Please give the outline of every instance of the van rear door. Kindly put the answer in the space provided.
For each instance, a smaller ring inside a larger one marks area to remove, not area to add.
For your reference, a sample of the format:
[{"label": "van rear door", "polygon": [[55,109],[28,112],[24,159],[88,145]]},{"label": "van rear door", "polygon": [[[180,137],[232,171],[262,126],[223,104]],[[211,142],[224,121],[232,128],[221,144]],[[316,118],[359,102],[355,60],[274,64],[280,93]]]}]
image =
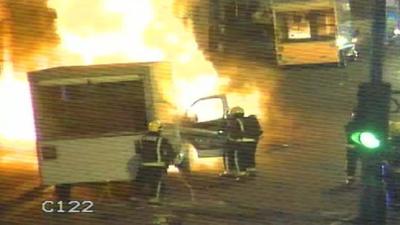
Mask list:
[{"label": "van rear door", "polygon": [[142,77],[134,74],[95,76],[97,77],[86,77],[83,73],[82,77],[74,77],[46,80],[42,80],[32,84],[35,109],[38,145],[39,166],[42,178],[44,184],[76,183],[81,182],[100,182],[110,180],[130,180],[130,175],[127,169],[127,163],[134,154],[134,141],[139,138],[142,133],[146,131],[146,123],[147,119],[145,103],[144,82]]}]

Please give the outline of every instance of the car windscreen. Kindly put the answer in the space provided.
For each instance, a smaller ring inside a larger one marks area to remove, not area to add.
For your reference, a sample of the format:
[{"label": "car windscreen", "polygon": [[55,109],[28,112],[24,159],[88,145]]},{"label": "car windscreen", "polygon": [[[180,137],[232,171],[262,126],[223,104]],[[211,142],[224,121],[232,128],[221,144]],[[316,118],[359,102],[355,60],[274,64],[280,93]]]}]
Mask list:
[{"label": "car windscreen", "polygon": [[147,119],[146,121],[145,101],[143,81],[139,80],[133,81],[126,81],[99,83],[89,83],[69,85],[45,86],[39,86],[37,89],[37,108],[40,112],[40,117],[36,124],[40,127],[39,131],[41,139],[54,139],[66,137],[76,137],[97,136],[111,133],[145,131]]}]

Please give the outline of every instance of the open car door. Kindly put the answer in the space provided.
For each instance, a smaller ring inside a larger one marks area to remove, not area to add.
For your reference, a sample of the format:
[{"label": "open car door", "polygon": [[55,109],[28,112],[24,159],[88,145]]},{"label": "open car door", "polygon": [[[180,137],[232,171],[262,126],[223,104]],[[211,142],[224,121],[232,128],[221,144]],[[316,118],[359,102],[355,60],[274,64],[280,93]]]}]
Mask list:
[{"label": "open car door", "polygon": [[181,136],[187,141],[194,146],[197,151],[198,157],[202,158],[207,157],[218,157],[223,155],[223,151],[227,138],[225,130],[227,121],[226,117],[229,110],[226,97],[225,95],[216,95],[199,99],[195,101],[187,112],[184,120],[181,124]]}]

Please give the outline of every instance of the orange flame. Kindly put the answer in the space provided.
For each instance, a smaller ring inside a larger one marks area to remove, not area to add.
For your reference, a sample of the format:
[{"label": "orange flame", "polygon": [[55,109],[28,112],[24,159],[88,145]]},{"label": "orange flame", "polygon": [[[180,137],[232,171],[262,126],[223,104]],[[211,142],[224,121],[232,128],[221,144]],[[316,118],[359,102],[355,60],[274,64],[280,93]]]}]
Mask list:
[{"label": "orange flame", "polygon": [[[35,160],[35,154],[27,154],[30,152],[35,148],[35,132],[32,107],[30,99],[30,92],[28,83],[25,76],[20,76],[25,78],[17,79],[17,73],[13,71],[13,66],[9,59],[9,55],[7,51],[4,51],[4,62],[0,77],[0,103],[2,104],[2,108],[0,111],[0,144],[1,150],[8,150],[8,152],[17,150],[19,151],[0,157],[0,163],[9,163],[22,162],[33,163]],[[26,154],[20,154],[22,149]]]},{"label": "orange flame", "polygon": [[[174,0],[148,0],[140,1],[118,0],[89,0],[84,3],[86,7],[82,5],[82,1],[49,0],[49,6],[56,9],[58,16],[57,22],[59,35],[61,36],[60,55],[62,59],[61,65],[74,64],[112,63],[139,61],[171,61],[173,68],[173,82],[175,88],[168,87],[172,91],[164,94],[171,102],[175,103],[180,112],[184,111],[192,102],[198,98],[217,93],[218,85],[228,82],[219,78],[211,62],[207,61],[198,47],[189,20],[186,24],[174,14],[176,5],[180,3]],[[85,9],[90,7],[91,11],[89,15]]]},{"label": "orange flame", "polygon": [[152,49],[144,45],[144,34],[145,30],[154,17],[151,2],[147,1],[111,0],[97,0],[77,1],[49,0],[48,6],[57,10],[57,25],[58,33],[61,38],[61,43],[59,51],[61,61],[60,65],[83,64],[112,63],[138,61],[160,61],[163,57],[162,51],[156,49]]},{"label": "orange flame", "polygon": [[223,171],[223,158],[219,157],[199,158],[197,152],[193,146],[189,146],[189,151],[190,167],[191,171],[212,171],[214,170],[218,172]]}]

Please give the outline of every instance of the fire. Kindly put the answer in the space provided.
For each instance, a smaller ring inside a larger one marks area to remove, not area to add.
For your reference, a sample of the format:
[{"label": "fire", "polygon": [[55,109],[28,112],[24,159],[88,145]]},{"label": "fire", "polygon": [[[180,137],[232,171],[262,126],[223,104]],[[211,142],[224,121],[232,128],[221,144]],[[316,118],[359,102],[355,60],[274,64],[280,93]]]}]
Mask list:
[{"label": "fire", "polygon": [[[84,3],[86,7],[82,6],[82,1],[49,0],[49,7],[55,8],[58,15],[57,24],[61,42],[59,51],[62,65],[83,64],[114,63],[141,61],[168,61],[172,62],[175,88],[168,87],[171,91],[165,95],[175,104],[181,113],[197,98],[217,93],[219,85],[227,83],[227,79],[221,79],[218,75],[211,62],[207,61],[202,53],[198,48],[192,29],[190,21],[184,22],[174,14],[180,2],[172,0],[148,0],[140,1],[118,0],[89,0]],[[91,8],[90,14],[84,9]]]},{"label": "fire", "polygon": [[[219,157],[199,158],[196,149],[191,145],[187,145],[188,152],[186,153],[188,154],[190,170],[193,172],[200,171],[205,171],[212,172],[210,171],[218,172],[223,171],[223,158]],[[179,171],[178,167],[173,166],[169,166],[168,171],[168,173],[178,173]]]},{"label": "fire", "polygon": [[2,105],[2,109],[0,112],[0,133],[1,137],[11,140],[34,140],[35,135],[34,131],[32,111],[30,100],[30,92],[28,84],[26,80],[17,80],[14,76],[13,78],[13,73],[4,72],[6,74],[2,74],[2,78],[0,81],[0,101]]},{"label": "fire", "polygon": [[[21,73],[20,76],[25,78],[17,79],[17,73],[13,70],[13,66],[9,59],[9,55],[7,51],[5,51],[3,56],[4,60],[0,78],[0,101],[2,108],[0,111],[0,144],[1,150],[8,150],[8,152],[18,150],[18,151],[1,157],[0,162],[3,163],[26,162],[30,163],[34,162],[35,154],[27,154],[35,148],[35,131],[33,119],[32,105],[30,99],[30,89],[25,77]],[[20,153],[25,150],[24,154]]]},{"label": "fire", "polygon": [[223,165],[223,159],[220,157],[200,158],[198,156],[197,152],[194,147],[190,145],[189,148],[189,152],[188,152],[190,160],[190,167],[191,171],[202,171],[207,170],[205,171],[215,170],[219,172],[224,170]]},{"label": "fire", "polygon": [[[57,13],[57,31],[60,37],[61,41],[58,51],[60,61],[56,64],[46,66],[74,65],[147,61],[171,61],[173,70],[173,87],[166,87],[170,91],[165,94],[169,101],[175,104],[178,114],[183,112],[198,98],[221,93],[222,90],[229,90],[230,79],[219,75],[211,62],[206,59],[197,44],[190,19],[182,20],[188,10],[182,1],[172,0],[142,0],[138,1],[126,0],[68,0],[49,0],[48,6],[55,9]],[[29,86],[26,79],[17,79],[11,63],[6,59],[0,80],[0,102],[2,106],[0,113],[0,134],[2,147],[9,145],[13,148],[34,149],[34,140],[35,136],[32,109],[30,99]],[[262,117],[260,104],[262,96],[255,87],[248,87],[246,92],[227,93],[230,106],[239,105],[245,108],[247,114],[256,114]],[[192,158],[202,167],[213,167],[220,166],[220,160],[212,159],[200,159],[192,154]],[[204,108],[206,117],[215,113],[218,107]],[[19,158],[9,156],[1,158],[1,162],[10,162]]]},{"label": "fire", "polygon": [[[58,32],[61,38],[60,55],[62,65],[79,64],[113,63],[139,61],[171,61],[173,70],[173,87],[163,87],[169,90],[165,95],[169,101],[176,105],[176,113],[184,113],[194,101],[199,98],[220,93],[222,89],[227,89],[229,82],[229,78],[219,76],[212,63],[206,59],[197,44],[192,27],[192,23],[185,14],[190,11],[186,7],[188,1],[166,0],[145,0],[141,1],[121,0],[90,0],[84,1],[72,0],[68,1],[60,0],[49,0],[49,7],[56,9],[58,16],[57,22]],[[253,86],[248,93],[229,93],[230,105],[240,105],[247,109],[247,113],[261,115],[259,104],[261,96]],[[216,113],[217,107],[209,107],[204,109],[206,117],[211,116]],[[209,163],[216,164],[216,160],[212,162],[202,162],[203,165]],[[194,156],[197,162],[202,161]]]},{"label": "fire", "polygon": [[48,6],[57,10],[57,27],[58,33],[61,38],[61,43],[59,51],[61,61],[60,65],[85,64],[110,63],[140,61],[160,61],[163,57],[162,52],[156,49],[152,49],[144,45],[144,36],[143,34],[155,15],[150,1],[109,0],[66,1],[62,0],[49,0]]},{"label": "fire", "polygon": [[248,91],[245,95],[241,92],[231,92],[227,94],[228,101],[231,106],[236,106],[236,105],[240,106],[244,108],[247,115],[252,115],[250,114],[257,115],[264,123],[266,118],[265,112],[268,110],[260,106],[260,102],[263,102],[268,101],[268,96],[262,96],[261,92],[253,87],[245,87]]},{"label": "fire", "polygon": [[175,92],[167,93],[176,105],[180,113],[187,109],[196,99],[210,95],[217,94],[220,92],[220,88],[230,81],[226,78],[222,79],[218,74],[213,65],[210,61],[206,60],[202,52],[200,51],[194,35],[192,21],[188,19],[184,19],[177,16],[177,14],[186,18],[183,13],[190,10],[185,8],[186,1],[162,0],[152,0],[155,13],[155,17],[152,23],[150,23],[145,35],[146,45],[159,49],[164,53],[165,59],[173,63],[173,79],[175,87]]}]

